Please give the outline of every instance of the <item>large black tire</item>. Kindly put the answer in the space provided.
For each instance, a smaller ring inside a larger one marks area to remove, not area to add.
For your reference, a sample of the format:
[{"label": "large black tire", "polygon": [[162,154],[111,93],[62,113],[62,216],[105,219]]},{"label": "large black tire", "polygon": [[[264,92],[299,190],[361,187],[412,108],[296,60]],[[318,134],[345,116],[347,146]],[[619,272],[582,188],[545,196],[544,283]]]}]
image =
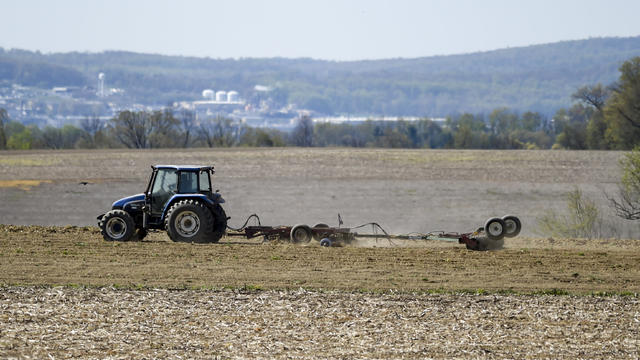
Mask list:
[{"label": "large black tire", "polygon": [[203,204],[192,199],[175,202],[170,208],[165,219],[165,228],[171,240],[178,242],[201,243],[216,242],[219,238],[215,239],[214,227],[215,221],[212,211]]},{"label": "large black tire", "polygon": [[227,217],[225,212],[220,204],[215,204],[212,210],[214,217],[214,225],[213,234],[210,242],[216,243],[224,236],[226,231],[227,225]]},{"label": "large black tire", "polygon": [[306,225],[296,225],[291,229],[290,236],[291,242],[296,243],[308,243],[313,237],[313,233],[310,227]]},{"label": "large black tire", "polygon": [[505,223],[505,237],[511,238],[517,236],[521,231],[522,226],[520,220],[515,216],[511,215],[507,215],[503,217],[502,218],[502,219]]},{"label": "large black tire", "polygon": [[133,238],[135,231],[135,224],[133,218],[126,211],[120,210],[111,210],[104,215],[99,222],[99,226],[104,239],[107,241],[128,241]]}]

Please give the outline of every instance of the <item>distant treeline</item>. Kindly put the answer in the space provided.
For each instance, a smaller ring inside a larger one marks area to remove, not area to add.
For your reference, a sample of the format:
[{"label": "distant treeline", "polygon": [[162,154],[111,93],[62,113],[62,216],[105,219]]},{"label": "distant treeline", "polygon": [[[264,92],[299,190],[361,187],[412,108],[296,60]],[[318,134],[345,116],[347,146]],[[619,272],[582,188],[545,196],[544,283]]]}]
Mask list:
[{"label": "distant treeline", "polygon": [[[217,59],[154,55],[123,52],[42,54],[38,52],[0,49],[0,83],[29,85],[49,89],[55,86],[96,86],[98,72],[105,72],[107,87],[124,88],[127,102],[159,105],[200,98],[202,90],[209,88],[216,90],[236,90],[252,104],[268,98],[276,108],[290,103],[324,114],[335,114],[443,117],[449,114],[474,113],[489,113],[494,109],[505,106],[518,112],[534,111],[551,117],[557,109],[570,106],[570,93],[583,84],[601,83],[608,84],[615,80],[617,69],[624,61],[640,53],[640,37],[626,38],[598,38],[492,51],[472,54],[403,59],[340,62],[309,59],[272,58],[268,59]],[[273,88],[269,93],[253,91],[257,83]]]},{"label": "distant treeline", "polygon": [[282,146],[325,147],[329,146],[399,148],[493,148],[500,149],[551,148],[556,134],[551,122],[538,113],[527,112],[521,116],[507,109],[497,109],[488,116],[467,114],[448,118],[444,125],[429,120],[384,122],[371,120],[358,124],[345,124],[315,123],[308,117],[301,118],[292,132],[250,127],[237,124],[230,119],[220,117],[197,123],[192,113],[186,112],[175,114],[169,110],[152,112],[139,112],[123,111],[116,117],[106,122],[96,118],[85,118],[79,127],[68,125],[58,128],[49,126],[42,128],[25,125],[7,118],[5,109],[0,109],[0,148],[13,149],[131,148],[147,149],[158,148],[256,146],[261,147]]},{"label": "distant treeline", "polygon": [[358,147],[407,148],[504,149],[545,149],[552,148],[579,149],[630,149],[640,145],[640,56],[623,63],[618,81],[608,86],[600,84],[583,86],[573,93],[574,104],[569,109],[561,109],[550,119],[538,112],[527,112],[520,114],[507,108],[498,108],[487,114],[465,114],[448,117],[443,126],[430,120],[385,122],[369,121],[356,125],[344,124],[315,123],[308,117],[301,118],[291,133],[240,125],[227,118],[218,118],[197,122],[193,113],[187,111],[175,114],[169,110],[150,112],[123,111],[106,123],[97,118],[87,118],[81,122],[81,128],[66,124],[63,128],[27,126],[9,119],[5,109],[0,109],[0,149],[67,148],[153,148],[259,146],[335,146]]}]

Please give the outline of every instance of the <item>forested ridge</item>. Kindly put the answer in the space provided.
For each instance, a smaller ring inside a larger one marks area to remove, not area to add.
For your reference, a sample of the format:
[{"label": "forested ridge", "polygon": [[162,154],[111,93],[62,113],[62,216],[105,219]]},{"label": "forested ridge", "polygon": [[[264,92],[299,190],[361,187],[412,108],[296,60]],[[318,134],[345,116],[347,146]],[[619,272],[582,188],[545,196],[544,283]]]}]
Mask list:
[{"label": "forested ridge", "polygon": [[506,107],[517,112],[533,111],[552,117],[558,109],[570,106],[576,89],[587,84],[610,84],[617,80],[622,62],[640,54],[640,37],[624,38],[597,38],[458,55],[438,56],[409,59],[392,59],[342,62],[308,59],[265,58],[219,59],[156,55],[116,51],[97,53],[44,53],[0,48],[0,82],[47,88],[58,86],[95,86],[98,72],[106,72],[108,86],[124,89],[133,102],[163,105],[174,101],[198,99],[204,88],[218,90],[234,90],[249,98],[256,84],[273,87],[272,96],[280,104],[292,103],[328,115],[340,114],[441,117],[468,112],[488,114],[497,108]]}]

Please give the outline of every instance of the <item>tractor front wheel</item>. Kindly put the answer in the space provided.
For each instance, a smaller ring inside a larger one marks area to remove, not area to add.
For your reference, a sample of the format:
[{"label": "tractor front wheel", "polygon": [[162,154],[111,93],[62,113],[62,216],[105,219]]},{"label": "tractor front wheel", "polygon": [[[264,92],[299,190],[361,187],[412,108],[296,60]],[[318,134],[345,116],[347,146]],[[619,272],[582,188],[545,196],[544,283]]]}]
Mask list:
[{"label": "tractor front wheel", "polygon": [[107,241],[127,241],[131,240],[135,232],[135,226],[133,218],[126,211],[120,210],[111,210],[102,217],[99,222],[99,226],[104,239]]},{"label": "tractor front wheel", "polygon": [[214,240],[214,217],[212,211],[200,202],[191,199],[180,201],[171,206],[165,218],[165,228],[172,241],[179,242],[205,243],[217,241],[220,238]]}]

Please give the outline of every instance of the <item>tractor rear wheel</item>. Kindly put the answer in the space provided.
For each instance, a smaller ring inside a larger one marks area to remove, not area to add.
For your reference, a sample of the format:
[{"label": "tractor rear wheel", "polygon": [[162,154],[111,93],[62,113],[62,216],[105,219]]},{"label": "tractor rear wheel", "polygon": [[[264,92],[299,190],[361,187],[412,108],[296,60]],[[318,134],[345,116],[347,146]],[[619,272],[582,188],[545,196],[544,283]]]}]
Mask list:
[{"label": "tractor rear wheel", "polygon": [[135,226],[133,218],[126,211],[120,210],[111,210],[104,215],[99,222],[99,226],[104,239],[107,241],[127,241],[131,240],[135,232]]},{"label": "tractor rear wheel", "polygon": [[224,236],[226,231],[227,225],[227,217],[225,212],[219,204],[215,204],[212,211],[214,218],[213,234],[210,240],[211,242],[216,243]]},{"label": "tractor rear wheel", "polygon": [[179,242],[206,243],[216,241],[220,238],[214,240],[214,214],[205,205],[192,199],[178,201],[170,207],[165,218],[165,228],[172,241]]}]

